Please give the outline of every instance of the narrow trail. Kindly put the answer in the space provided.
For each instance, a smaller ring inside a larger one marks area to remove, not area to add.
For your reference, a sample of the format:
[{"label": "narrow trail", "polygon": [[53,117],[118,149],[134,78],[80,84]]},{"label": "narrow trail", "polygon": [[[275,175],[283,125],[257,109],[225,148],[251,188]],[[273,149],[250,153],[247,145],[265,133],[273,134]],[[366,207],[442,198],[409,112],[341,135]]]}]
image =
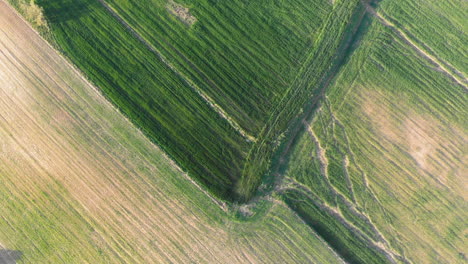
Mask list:
[{"label": "narrow trail", "polygon": [[151,44],[146,40],[130,25],[108,4],[103,0],[98,0],[99,3],[120,23],[137,39],[147,48],[156,55],[157,55],[160,60],[184,81],[189,85],[191,89],[199,95],[217,114],[228,122],[231,126],[234,129],[248,141],[255,142],[256,138],[247,132],[216,103],[214,99],[213,99],[208,95],[200,88],[187,76],[181,72],[166,58]]},{"label": "narrow trail", "polygon": [[[348,155],[350,155],[349,150],[350,150],[349,141],[344,125],[342,124],[334,114],[331,104],[327,96],[325,96],[325,104],[327,107],[330,114],[331,122],[332,122],[333,130],[332,136],[334,143],[342,157],[342,168],[343,168],[348,190],[351,196],[352,202],[357,205],[357,202],[353,184],[349,175],[348,169],[350,162]],[[344,136],[345,140],[346,148],[344,152],[339,146],[339,142],[337,137],[335,134],[335,130],[337,127],[341,130]]]},{"label": "narrow trail", "polygon": [[[330,183],[328,172],[328,162],[325,156],[325,150],[323,150],[317,137],[311,127],[307,125],[307,130],[312,138],[312,140],[316,146],[316,150],[320,163],[320,167],[322,176],[326,179],[329,190],[333,195],[335,197],[341,200],[351,212],[354,215],[365,222],[372,230],[375,236],[379,238],[379,241],[388,245],[389,244],[382,234],[375,225],[370,218],[370,217],[356,208],[357,204],[355,200],[350,200],[334,186]],[[298,184],[297,180],[293,180]],[[292,179],[287,179],[290,181]],[[307,188],[305,185],[301,184]]]},{"label": "narrow trail", "polygon": [[[366,7],[366,11],[373,16],[383,25],[389,28],[401,39],[418,53],[422,57],[428,61],[437,68],[437,70],[441,72],[461,86],[468,92],[468,85],[467,87],[468,80],[460,70],[456,69],[448,63],[430,54],[422,48],[417,45],[405,32],[397,27],[397,26],[382,15],[377,12],[374,8],[367,4],[363,3]],[[455,72],[456,74],[452,73]]]},{"label": "narrow trail", "polygon": [[[343,163],[347,180],[349,183],[349,188],[352,194],[353,203],[357,206],[361,206],[357,200],[355,194],[353,185],[349,176],[347,167],[351,164],[356,168],[358,172],[362,179],[365,189],[370,195],[373,200],[379,205],[383,213],[388,217],[387,213],[384,207],[371,187],[369,181],[365,172],[361,166],[356,160],[356,156],[351,148],[350,140],[346,131],[345,127],[337,117],[333,114],[333,110],[329,101],[327,97],[325,97],[325,102],[328,106],[328,110],[330,113],[332,121],[332,125],[336,125],[341,129],[344,136],[345,152],[346,153],[342,153],[339,149],[341,155],[345,156],[346,160],[347,161],[343,160]],[[327,137],[331,136],[327,133],[323,133]],[[332,137],[336,140],[336,136],[333,133]],[[325,127],[325,124],[322,123],[322,126]],[[369,219],[371,217],[367,216]]]},{"label": "narrow trail", "polygon": [[326,150],[322,148],[322,147],[319,140],[315,133],[309,125],[305,122],[303,122],[304,125],[314,144],[316,148],[316,156],[318,157],[320,165],[320,171],[321,175],[325,178],[328,188],[332,191],[332,193],[336,198],[337,192],[332,184],[331,184],[328,173],[328,167],[329,165],[328,160],[326,156]]}]

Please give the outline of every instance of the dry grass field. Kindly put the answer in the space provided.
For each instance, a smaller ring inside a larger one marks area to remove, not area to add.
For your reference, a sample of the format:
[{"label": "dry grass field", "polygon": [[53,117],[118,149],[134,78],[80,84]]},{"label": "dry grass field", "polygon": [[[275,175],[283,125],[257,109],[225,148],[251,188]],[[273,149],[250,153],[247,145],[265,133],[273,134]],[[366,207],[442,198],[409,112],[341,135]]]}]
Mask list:
[{"label": "dry grass field", "polygon": [[341,262],[325,243],[286,206],[279,200],[261,217],[242,222],[223,210],[221,204],[201,190],[154,145],[100,95],[98,91],[89,83],[4,2],[0,1],[0,252],[0,259],[13,251],[19,263],[263,263],[337,263]]}]

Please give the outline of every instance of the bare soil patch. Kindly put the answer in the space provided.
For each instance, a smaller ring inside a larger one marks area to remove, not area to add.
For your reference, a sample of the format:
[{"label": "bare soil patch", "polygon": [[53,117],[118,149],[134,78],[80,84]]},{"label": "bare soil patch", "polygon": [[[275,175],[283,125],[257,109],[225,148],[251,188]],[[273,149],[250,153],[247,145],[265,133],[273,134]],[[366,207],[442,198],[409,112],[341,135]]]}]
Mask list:
[{"label": "bare soil patch", "polygon": [[197,18],[193,16],[190,12],[189,8],[185,7],[182,5],[177,3],[172,0],[169,0],[166,6],[167,10],[172,14],[178,18],[180,20],[189,26],[190,26],[197,22]]},{"label": "bare soil patch", "polygon": [[[468,135],[461,129],[453,124],[448,125],[429,114],[424,114],[416,112],[405,100],[405,98],[399,97],[398,106],[393,104],[388,95],[367,89],[360,97],[363,98],[362,111],[370,122],[380,137],[400,150],[405,154],[411,157],[411,162],[420,174],[429,176],[437,181],[441,184],[455,190],[466,199],[468,199],[468,184],[466,180],[466,176],[468,165],[467,158],[467,149]],[[403,154],[400,159],[404,160]]]}]

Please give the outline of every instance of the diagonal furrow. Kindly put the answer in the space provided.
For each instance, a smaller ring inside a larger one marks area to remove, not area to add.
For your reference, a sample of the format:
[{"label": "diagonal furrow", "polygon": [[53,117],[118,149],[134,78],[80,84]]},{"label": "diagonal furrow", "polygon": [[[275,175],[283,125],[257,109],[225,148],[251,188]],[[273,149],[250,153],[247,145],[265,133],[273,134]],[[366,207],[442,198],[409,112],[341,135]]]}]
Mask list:
[{"label": "diagonal furrow", "polygon": [[256,138],[247,132],[217,104],[214,100],[199,87],[187,76],[178,70],[176,68],[167,58],[152,45],[147,41],[130,25],[111,7],[103,0],[98,0],[107,11],[116,19],[137,39],[147,48],[152,52],[157,55],[162,62],[167,66],[176,74],[182,78],[182,80],[188,84],[192,90],[198,94],[217,114],[228,122],[231,126],[234,129],[240,134],[248,141],[255,142]]},{"label": "diagonal furrow", "polygon": [[[367,4],[364,4],[368,13],[375,17],[380,23],[389,28],[401,39],[407,44],[413,48],[420,56],[427,60],[445,75],[454,81],[461,86],[466,90],[468,90],[468,85],[467,87],[468,80],[461,71],[456,69],[448,63],[430,54],[422,48],[417,45],[408,35],[400,29],[393,23],[382,15],[377,12],[374,8]],[[457,73],[455,74],[451,72]]]}]

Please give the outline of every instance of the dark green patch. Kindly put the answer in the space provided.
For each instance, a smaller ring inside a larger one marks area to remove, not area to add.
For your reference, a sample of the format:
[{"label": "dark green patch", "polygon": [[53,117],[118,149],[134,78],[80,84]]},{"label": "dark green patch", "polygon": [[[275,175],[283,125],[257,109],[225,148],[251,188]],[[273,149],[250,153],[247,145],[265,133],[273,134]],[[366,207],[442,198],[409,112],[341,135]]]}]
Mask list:
[{"label": "dark green patch", "polygon": [[340,222],[334,217],[318,207],[307,197],[296,191],[290,191],[284,195],[286,203],[302,218],[348,263],[388,263],[388,260],[382,255],[374,249],[368,246],[367,242],[348,229],[345,225]]},{"label": "dark green patch", "polygon": [[[44,9],[46,16],[53,18],[50,24],[55,39],[62,50],[104,93],[114,104],[185,169],[193,175],[214,193],[226,199],[231,199],[230,189],[240,174],[245,157],[245,153],[251,146],[230,125],[208,106],[206,102],[188,86],[186,82],[165,65],[159,58],[136,39],[98,2],[90,0],[70,1],[66,0],[48,1],[37,1]],[[66,15],[75,11],[79,14],[67,19],[61,19],[57,11]]]}]

